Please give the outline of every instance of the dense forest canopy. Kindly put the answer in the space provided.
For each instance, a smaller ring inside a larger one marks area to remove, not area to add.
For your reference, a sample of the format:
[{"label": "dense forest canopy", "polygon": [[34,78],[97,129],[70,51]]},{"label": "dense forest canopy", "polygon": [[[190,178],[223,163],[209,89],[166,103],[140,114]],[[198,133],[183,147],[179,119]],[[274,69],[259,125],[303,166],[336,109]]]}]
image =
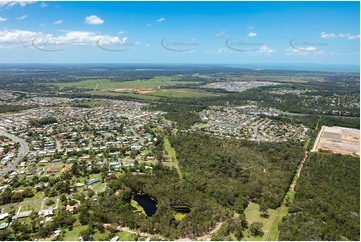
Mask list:
[{"label": "dense forest canopy", "polygon": [[306,162],[301,176],[295,189],[296,192],[295,199],[290,209],[290,215],[284,219],[280,226],[280,240],[347,240],[360,241],[360,173],[360,163],[358,157],[336,155],[325,153],[313,153]]}]

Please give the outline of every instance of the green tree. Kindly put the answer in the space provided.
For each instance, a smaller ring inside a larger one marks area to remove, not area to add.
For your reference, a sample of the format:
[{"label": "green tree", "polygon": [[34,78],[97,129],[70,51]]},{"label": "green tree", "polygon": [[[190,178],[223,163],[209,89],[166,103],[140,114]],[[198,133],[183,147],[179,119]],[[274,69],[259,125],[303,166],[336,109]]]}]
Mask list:
[{"label": "green tree", "polygon": [[255,236],[263,236],[264,232],[262,231],[263,225],[263,223],[259,222],[254,222],[250,225],[249,229],[252,235]]}]

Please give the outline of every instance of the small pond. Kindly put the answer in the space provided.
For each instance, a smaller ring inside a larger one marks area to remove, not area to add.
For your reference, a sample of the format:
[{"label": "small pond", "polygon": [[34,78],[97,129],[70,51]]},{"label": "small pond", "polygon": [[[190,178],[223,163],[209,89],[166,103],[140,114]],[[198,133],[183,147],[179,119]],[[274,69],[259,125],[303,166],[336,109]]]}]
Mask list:
[{"label": "small pond", "polygon": [[140,195],[136,194],[138,195],[134,195],[133,199],[143,208],[147,216],[151,216],[155,214],[157,209],[156,205],[156,201],[152,200],[149,196],[145,195]]}]

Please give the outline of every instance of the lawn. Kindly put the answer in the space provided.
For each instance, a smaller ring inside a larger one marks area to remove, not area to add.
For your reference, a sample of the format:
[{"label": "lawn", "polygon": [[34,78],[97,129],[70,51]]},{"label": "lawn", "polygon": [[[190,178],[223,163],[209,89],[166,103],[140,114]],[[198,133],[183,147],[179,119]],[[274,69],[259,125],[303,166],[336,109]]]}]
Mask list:
[{"label": "lawn", "polygon": [[[91,185],[91,189],[95,191],[96,190],[98,190],[104,187],[105,185],[105,184],[101,182],[102,178],[100,174],[92,174],[89,176],[89,180],[87,177],[83,177],[79,178],[80,182],[85,184],[92,179],[96,179],[96,178],[100,179],[100,182],[95,183]],[[88,191],[86,188],[84,191]]]},{"label": "lawn", "polygon": [[68,229],[65,231],[63,240],[66,241],[79,241],[79,233],[84,230],[86,230],[88,226],[87,225],[81,226],[75,226],[74,224],[73,230],[69,231]]},{"label": "lawn", "polygon": [[[39,202],[37,202],[30,204],[25,205],[21,207],[21,212],[29,210],[32,210],[34,214],[39,212],[41,208],[41,204],[42,200],[39,200]],[[17,212],[18,210],[18,206],[15,211]],[[46,207],[44,204],[44,208]],[[52,207],[55,207],[55,203],[54,206]]]},{"label": "lawn", "polygon": [[119,237],[118,241],[134,241],[133,235],[131,233],[125,232],[121,232],[116,235]]},{"label": "lawn", "polygon": [[106,230],[105,229],[104,233],[102,233],[98,231],[94,234],[93,239],[96,241],[107,241],[109,237],[110,233],[110,231]]},{"label": "lawn", "polygon": [[[23,201],[19,203],[12,203],[4,205],[1,207],[0,208],[0,212],[4,207],[4,212],[9,212],[15,210],[15,212],[17,212],[19,208],[20,205],[22,206],[21,211],[32,210],[37,213],[40,209],[41,205],[41,203],[43,200],[43,192],[37,192],[33,195],[35,196],[30,198],[25,198],[24,201]],[[25,204],[25,205],[21,205],[23,204]]]},{"label": "lawn", "polygon": [[83,177],[77,178],[81,181],[79,182],[86,184],[89,180],[97,178],[101,180],[101,175],[99,174],[92,174],[88,176],[90,177],[89,178],[85,177],[81,176]]},{"label": "lawn", "polygon": [[262,230],[265,234],[261,237],[257,237],[251,236],[248,230],[244,233],[245,237],[242,239],[249,241],[256,241],[265,240],[268,235],[268,234],[271,229],[274,222],[277,217],[279,211],[277,210],[272,209],[268,209],[269,218],[263,218],[259,215],[261,215],[260,209],[259,211],[260,206],[258,204],[254,203],[251,202],[248,206],[244,212],[249,225],[250,225],[254,222],[259,222],[263,223],[263,227]]},{"label": "lawn", "polygon": [[99,183],[96,183],[92,185],[91,186],[91,187],[93,191],[97,191],[104,188],[105,187],[105,183],[97,182]]}]

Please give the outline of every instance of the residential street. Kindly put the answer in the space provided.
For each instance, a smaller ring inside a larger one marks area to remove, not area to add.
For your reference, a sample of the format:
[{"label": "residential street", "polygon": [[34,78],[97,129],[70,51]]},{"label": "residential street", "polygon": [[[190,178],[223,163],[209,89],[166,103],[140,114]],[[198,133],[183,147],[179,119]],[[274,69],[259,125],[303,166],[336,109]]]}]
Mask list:
[{"label": "residential street", "polygon": [[10,171],[14,169],[17,164],[28,154],[29,150],[28,144],[22,139],[21,139],[18,137],[9,133],[0,130],[0,136],[5,136],[11,139],[15,142],[19,142],[20,146],[17,156],[11,163],[9,162],[5,168],[0,172],[0,178],[1,178]]}]

